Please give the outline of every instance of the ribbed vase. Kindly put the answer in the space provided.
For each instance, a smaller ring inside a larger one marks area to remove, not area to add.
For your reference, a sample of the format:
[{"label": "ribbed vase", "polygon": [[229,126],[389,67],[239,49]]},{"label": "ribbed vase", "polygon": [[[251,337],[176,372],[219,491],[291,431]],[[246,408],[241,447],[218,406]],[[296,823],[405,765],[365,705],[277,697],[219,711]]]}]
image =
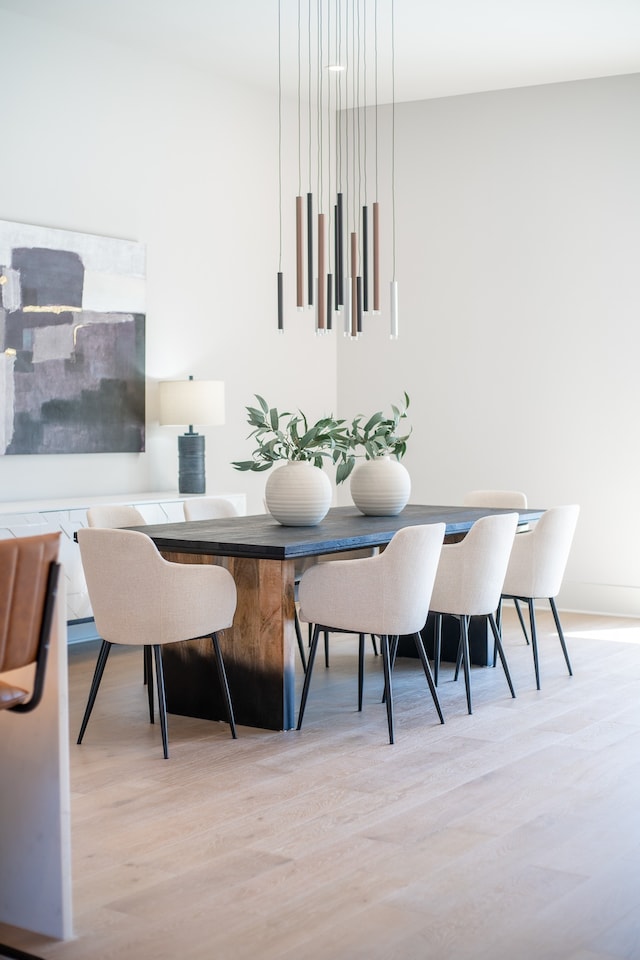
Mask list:
[{"label": "ribbed vase", "polygon": [[389,456],[382,456],[371,460],[366,460],[357,465],[352,474],[350,484],[351,496],[358,510],[365,515],[376,516],[393,516],[399,514],[408,502],[411,491],[411,482],[408,470],[397,460]]},{"label": "ribbed vase", "polygon": [[332,496],[332,487],[329,479],[322,469],[307,461],[290,461],[270,472],[265,489],[265,499],[269,512],[282,525],[299,526],[316,525],[325,517],[331,504]]}]

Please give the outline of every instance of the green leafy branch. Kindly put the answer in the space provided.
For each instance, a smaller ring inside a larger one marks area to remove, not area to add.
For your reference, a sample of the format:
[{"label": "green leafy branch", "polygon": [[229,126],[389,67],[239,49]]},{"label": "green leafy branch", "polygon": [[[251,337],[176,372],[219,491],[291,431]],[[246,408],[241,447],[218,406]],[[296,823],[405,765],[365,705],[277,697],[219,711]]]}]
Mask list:
[{"label": "green leafy branch", "polygon": [[389,455],[394,456],[399,460],[403,458],[406,452],[408,440],[412,431],[411,429],[405,434],[400,433],[400,424],[407,416],[410,400],[408,394],[404,391],[404,404],[400,406],[392,405],[390,417],[379,410],[363,423],[365,417],[361,413],[354,418],[347,433],[348,443],[341,451],[336,461],[338,465],[336,475],[336,483],[341,483],[349,477],[354,468],[359,447],[363,450],[365,459],[374,459],[380,456]]},{"label": "green leafy branch", "polygon": [[300,411],[293,413],[287,411],[279,412],[277,408],[269,406],[262,396],[255,394],[259,407],[247,406],[249,424],[254,428],[248,436],[254,438],[257,444],[250,460],[232,462],[237,470],[259,472],[268,470],[276,461],[309,461],[320,468],[325,458],[331,458],[335,464],[339,461],[348,442],[345,421],[329,417],[322,418],[310,426],[306,416]]}]

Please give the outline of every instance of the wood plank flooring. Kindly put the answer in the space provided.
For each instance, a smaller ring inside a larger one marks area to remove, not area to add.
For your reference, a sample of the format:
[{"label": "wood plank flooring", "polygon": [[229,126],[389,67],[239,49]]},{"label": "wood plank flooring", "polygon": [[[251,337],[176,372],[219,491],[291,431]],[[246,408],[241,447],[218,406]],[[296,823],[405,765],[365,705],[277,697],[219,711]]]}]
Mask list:
[{"label": "wood plank flooring", "polygon": [[638,960],[640,947],[640,620],[562,614],[575,676],[567,674],[550,615],[540,613],[542,692],[535,691],[532,657],[511,610],[505,613],[505,644],[518,696],[512,700],[500,668],[473,668],[474,715],[467,716],[463,682],[453,683],[451,665],[444,665],[439,690],[446,723],[440,727],[418,661],[400,660],[395,671],[396,745],[389,746],[381,690],[381,666],[368,647],[364,711],[356,713],[356,639],[333,636],[329,671],[317,662],[303,730],[281,734],[241,727],[234,742],[226,724],[169,716],[170,761],[163,761],[159,727],[147,724],[141,652],[125,649],[114,652],[82,747],[74,744],[97,652],[94,645],[77,645],[70,653],[70,690],[75,940],[60,943],[0,925],[0,939],[53,960],[467,960]]}]

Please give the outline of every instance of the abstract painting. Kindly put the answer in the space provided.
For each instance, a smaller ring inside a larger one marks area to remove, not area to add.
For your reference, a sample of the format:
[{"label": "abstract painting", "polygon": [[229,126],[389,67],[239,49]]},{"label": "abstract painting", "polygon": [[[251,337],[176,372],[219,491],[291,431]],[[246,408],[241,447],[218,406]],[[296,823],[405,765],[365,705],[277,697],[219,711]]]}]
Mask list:
[{"label": "abstract painting", "polygon": [[0,455],[141,452],[145,450],[145,247],[135,242],[16,223],[0,220]]}]

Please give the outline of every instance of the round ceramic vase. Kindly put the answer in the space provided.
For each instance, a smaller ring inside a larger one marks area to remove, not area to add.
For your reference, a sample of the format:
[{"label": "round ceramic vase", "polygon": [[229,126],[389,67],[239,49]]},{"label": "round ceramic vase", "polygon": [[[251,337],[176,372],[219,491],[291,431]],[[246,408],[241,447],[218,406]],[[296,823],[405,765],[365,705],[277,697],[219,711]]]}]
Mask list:
[{"label": "round ceramic vase", "polygon": [[350,491],[354,503],[361,513],[372,516],[394,516],[401,512],[409,500],[411,489],[411,482],[408,470],[397,460],[389,456],[382,456],[371,460],[366,460],[357,465],[352,474],[350,484]]},{"label": "round ceramic vase", "polygon": [[268,510],[280,524],[292,526],[302,526],[315,525],[322,521],[329,509],[332,498],[332,488],[328,476],[318,467],[307,461],[290,461],[272,471],[267,480],[265,491],[265,498]]}]

